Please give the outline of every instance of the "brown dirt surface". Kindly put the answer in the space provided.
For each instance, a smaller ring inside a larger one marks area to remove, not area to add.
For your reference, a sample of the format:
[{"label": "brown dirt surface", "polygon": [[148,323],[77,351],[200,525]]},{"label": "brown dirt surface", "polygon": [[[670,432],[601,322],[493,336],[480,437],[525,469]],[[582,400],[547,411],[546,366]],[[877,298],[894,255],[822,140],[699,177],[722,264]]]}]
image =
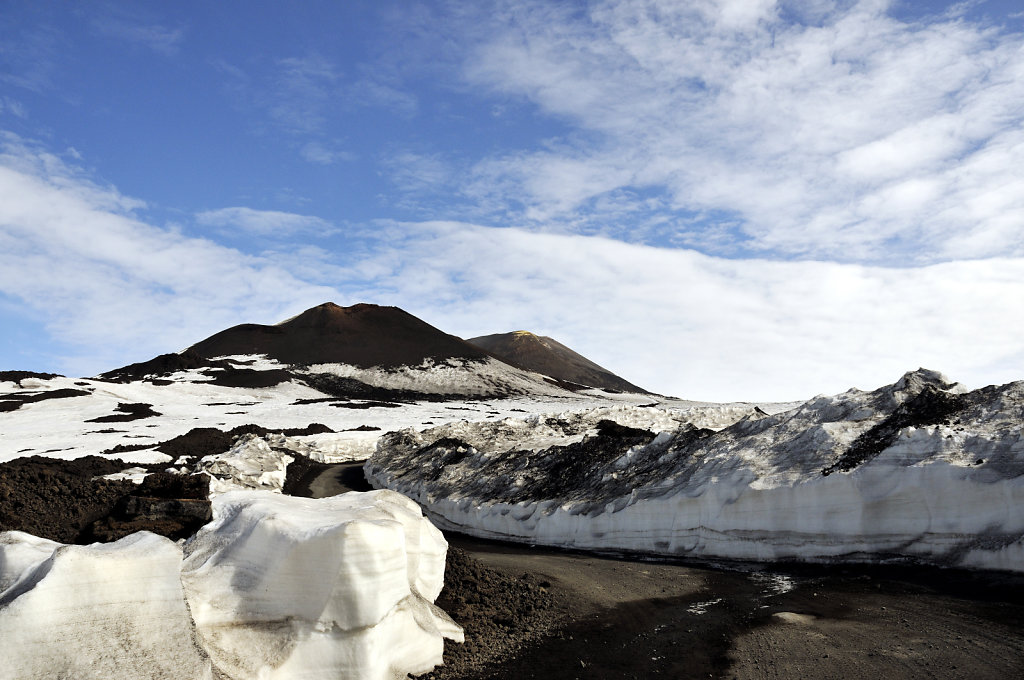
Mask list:
[{"label": "brown dirt surface", "polygon": [[530,643],[542,638],[559,619],[550,615],[556,607],[566,608],[567,602],[556,603],[556,598],[549,590],[552,584],[535,574],[525,571],[517,576],[489,568],[460,548],[451,545],[446,555],[445,586],[435,603],[463,627],[466,641],[461,645],[446,642],[444,665],[421,677],[430,680],[443,680],[466,677],[475,677],[487,667],[512,658]]},{"label": "brown dirt surface", "polygon": [[263,354],[287,364],[345,363],[365,368],[376,366],[388,368],[406,365],[417,365],[426,359],[442,360],[450,358],[483,359],[490,355],[457,337],[445,333],[398,308],[364,304],[345,307],[326,302],[278,325],[243,324],[220,332],[192,346],[190,350],[203,357],[213,357],[244,354]]}]

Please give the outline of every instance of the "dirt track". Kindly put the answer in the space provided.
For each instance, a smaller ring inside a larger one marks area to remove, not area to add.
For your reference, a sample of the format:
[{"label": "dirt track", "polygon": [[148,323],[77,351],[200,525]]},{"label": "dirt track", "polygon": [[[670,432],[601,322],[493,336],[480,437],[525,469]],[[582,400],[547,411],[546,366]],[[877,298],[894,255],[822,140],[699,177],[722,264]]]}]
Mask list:
[{"label": "dirt track", "polygon": [[550,619],[563,619],[553,634],[522,649],[513,660],[460,677],[475,678],[759,678],[1024,678],[1024,578],[907,568],[834,568],[795,566],[787,571],[752,571],[619,559],[477,542],[453,535],[449,540],[491,569],[509,573],[526,572],[551,583],[552,596],[559,605],[548,612]]},{"label": "dirt track", "polygon": [[[445,535],[454,549],[464,552],[446,578],[446,592],[438,602],[466,626],[467,645],[446,647],[446,666],[428,677],[437,679],[588,678],[693,678],[782,679],[1007,678],[1024,677],[1024,576],[903,567],[819,567],[798,565],[766,570],[753,565],[709,565],[624,559],[491,542],[451,533]],[[321,480],[310,480],[319,492],[342,492],[356,467],[323,470]],[[465,602],[460,592],[482,592],[494,601]],[[522,601],[524,595],[532,607],[502,610],[502,602]],[[484,609],[512,625],[485,625]]]}]

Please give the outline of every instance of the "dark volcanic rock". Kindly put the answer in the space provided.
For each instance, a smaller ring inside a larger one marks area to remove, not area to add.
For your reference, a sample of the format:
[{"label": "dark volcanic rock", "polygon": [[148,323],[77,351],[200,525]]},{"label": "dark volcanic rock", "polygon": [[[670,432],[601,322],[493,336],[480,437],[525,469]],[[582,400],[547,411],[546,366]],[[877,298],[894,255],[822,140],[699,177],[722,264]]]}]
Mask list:
[{"label": "dark volcanic rock", "polygon": [[537,372],[567,383],[624,392],[647,393],[644,389],[632,384],[549,337],[536,335],[526,331],[511,332],[470,338],[468,342],[489,352],[505,362],[523,369]]},{"label": "dark volcanic rock", "polygon": [[955,394],[940,389],[933,385],[926,385],[922,391],[899,406],[887,417],[869,430],[860,435],[840,458],[822,470],[826,476],[834,472],[847,472],[871,460],[895,442],[900,431],[906,427],[921,427],[929,425],[948,424],[950,417],[973,404],[984,390],[969,394]]},{"label": "dark volcanic rock", "polygon": [[81,396],[89,396],[91,393],[87,391],[68,388],[59,389],[37,392],[33,392],[24,394],[16,393],[0,395],[0,412],[6,412],[16,410],[26,403],[33,403],[53,399],[71,398]]},{"label": "dark volcanic rock", "polygon": [[6,371],[0,371],[0,382],[5,381],[11,381],[20,384],[20,381],[26,378],[34,378],[46,380],[62,376],[58,374],[33,372],[34,371],[11,370]]},{"label": "dark volcanic rock", "polygon": [[122,461],[89,456],[69,461],[33,456],[0,464],[0,531],[17,530],[64,543],[78,543],[92,523],[109,515],[116,503],[135,489],[135,485],[129,481],[93,480],[95,476],[115,473],[132,466]]},{"label": "dark volcanic rock", "polygon": [[227,369],[232,367],[231,363],[226,361],[212,361],[203,357],[190,349],[180,353],[171,353],[160,355],[150,360],[132,364],[101,374],[100,377],[106,380],[124,383],[142,379],[148,376],[164,376],[180,371],[201,368],[220,368]]},{"label": "dark volcanic rock", "polygon": [[82,541],[112,542],[137,531],[150,531],[175,540],[189,537],[212,518],[211,505],[208,499],[209,489],[209,478],[203,475],[178,475],[166,472],[155,472],[146,477],[140,485],[134,485],[130,494],[120,498],[107,515],[93,523],[82,535]]},{"label": "dark volcanic rock", "polygon": [[128,422],[162,415],[161,413],[154,411],[151,404],[141,403],[119,403],[115,410],[114,414],[86,420],[85,422],[103,423],[120,422]]},{"label": "dark volcanic rock", "polygon": [[293,428],[271,429],[252,424],[242,425],[226,431],[215,428],[194,428],[185,434],[160,443],[155,449],[174,458],[185,456],[200,458],[225,452],[230,448],[236,438],[245,434],[254,434],[262,436],[272,433],[278,433],[288,436],[298,436],[334,432],[331,428],[319,423],[313,423],[304,428]]},{"label": "dark volcanic rock", "polygon": [[443,332],[398,308],[365,304],[343,307],[326,302],[278,325],[242,324],[218,333],[192,346],[190,350],[203,357],[249,354],[264,354],[283,363],[302,365],[322,363],[343,363],[365,368],[376,366],[388,368],[406,365],[418,365],[427,359],[442,360],[451,358],[481,360],[489,356],[486,352],[456,337]]},{"label": "dark volcanic rock", "polygon": [[[513,450],[493,452],[487,456],[487,472],[476,483],[474,493],[482,497],[509,503],[540,501],[555,499],[562,501],[586,498],[595,493],[600,494],[613,482],[602,481],[609,465],[632,447],[649,444],[657,436],[653,432],[624,426],[609,420],[601,420],[597,434],[564,446],[554,446],[538,451]],[[441,479],[446,467],[458,465],[471,453],[469,444],[454,438],[442,438],[411,453],[403,462],[404,470],[392,468],[393,479],[399,480],[406,476],[429,482]],[[437,491],[439,495],[460,493],[457,487],[465,481],[446,483]],[[399,432],[389,435],[396,438],[405,436]],[[622,490],[615,488],[616,495]]]},{"label": "dark volcanic rock", "polygon": [[213,369],[205,371],[204,374],[212,378],[212,383],[220,386],[229,387],[252,388],[263,388],[272,387],[292,380],[293,376],[290,372],[282,369],[259,370],[229,367],[225,369]]}]

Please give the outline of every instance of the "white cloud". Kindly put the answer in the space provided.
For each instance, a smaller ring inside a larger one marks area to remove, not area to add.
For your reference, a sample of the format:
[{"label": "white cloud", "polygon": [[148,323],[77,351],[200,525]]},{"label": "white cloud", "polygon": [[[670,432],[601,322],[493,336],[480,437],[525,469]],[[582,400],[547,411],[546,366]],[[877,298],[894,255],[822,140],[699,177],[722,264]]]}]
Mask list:
[{"label": "white cloud", "polygon": [[[739,217],[746,247],[771,255],[882,263],[933,262],[959,258],[962,240],[976,239],[970,256],[1024,255],[1024,147],[1021,143],[1024,115],[1024,37],[947,14],[906,24],[887,15],[888,2],[820,3],[797,24],[787,19],[809,8],[796,3],[628,0],[596,3],[579,12],[538,2],[514,3],[475,19],[475,48],[465,61],[466,79],[503,95],[519,96],[576,127],[580,133],[541,148],[487,159],[478,164],[467,195],[500,213],[547,226],[603,218],[593,203],[606,193],[628,189],[664,191],[672,198],[666,216],[721,210]],[[618,236],[635,240],[624,220]],[[670,240],[676,232],[666,227],[661,236]]]},{"label": "white cloud", "polygon": [[52,368],[74,374],[90,374],[187,346],[213,332],[243,321],[272,322],[339,295],[334,289],[310,283],[266,258],[248,256],[205,239],[188,238],[174,231],[149,225],[134,214],[143,204],[90,181],[78,170],[11,135],[6,135],[0,157],[0,292],[39,312],[53,336],[77,348],[77,353]]},{"label": "white cloud", "polygon": [[465,337],[524,328],[551,336],[639,385],[684,397],[711,399],[794,399],[856,387],[871,388],[894,381],[905,371],[924,366],[938,369],[974,387],[1024,378],[1024,356],[1018,340],[1024,330],[1024,258],[937,264],[918,268],[888,268],[836,263],[722,259],[687,251],[626,244],[605,238],[547,234],[446,222],[382,225],[374,257],[379,266],[367,295],[401,306],[438,327]]},{"label": "white cloud", "polygon": [[220,209],[201,212],[195,216],[200,225],[238,229],[267,237],[285,238],[300,234],[324,236],[334,232],[334,227],[327,221],[317,217],[278,211],[252,209],[247,207],[229,207]]}]

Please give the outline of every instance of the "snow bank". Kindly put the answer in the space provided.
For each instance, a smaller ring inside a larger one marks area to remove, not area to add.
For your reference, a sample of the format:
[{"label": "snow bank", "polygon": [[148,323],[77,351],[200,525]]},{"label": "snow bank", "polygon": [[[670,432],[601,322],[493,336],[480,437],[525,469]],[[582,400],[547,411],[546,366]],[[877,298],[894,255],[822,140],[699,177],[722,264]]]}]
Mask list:
[{"label": "snow bank", "polygon": [[386,679],[424,672],[441,662],[444,637],[462,642],[462,630],[432,603],[442,587],[446,542],[410,500],[388,490],[316,500],[294,498],[257,491],[232,491],[213,499],[214,520],[183,546],[144,531],[108,545],[68,546],[16,532],[0,533],[0,631],[5,657],[0,678],[183,678],[347,678]]},{"label": "snow bank", "polygon": [[[468,424],[385,435],[364,470],[373,485],[399,490],[422,504],[439,524],[480,536],[576,548],[759,560],[870,561],[897,558],[955,566],[1024,570],[1024,382],[968,392],[935,372],[920,370],[874,392],[851,391],[832,397],[817,397],[795,409],[770,415],[759,410],[716,432],[687,422],[661,434],[608,426],[539,450],[530,444],[549,436],[550,423],[535,419],[495,424]],[[523,447],[504,433],[522,431]]]}]

